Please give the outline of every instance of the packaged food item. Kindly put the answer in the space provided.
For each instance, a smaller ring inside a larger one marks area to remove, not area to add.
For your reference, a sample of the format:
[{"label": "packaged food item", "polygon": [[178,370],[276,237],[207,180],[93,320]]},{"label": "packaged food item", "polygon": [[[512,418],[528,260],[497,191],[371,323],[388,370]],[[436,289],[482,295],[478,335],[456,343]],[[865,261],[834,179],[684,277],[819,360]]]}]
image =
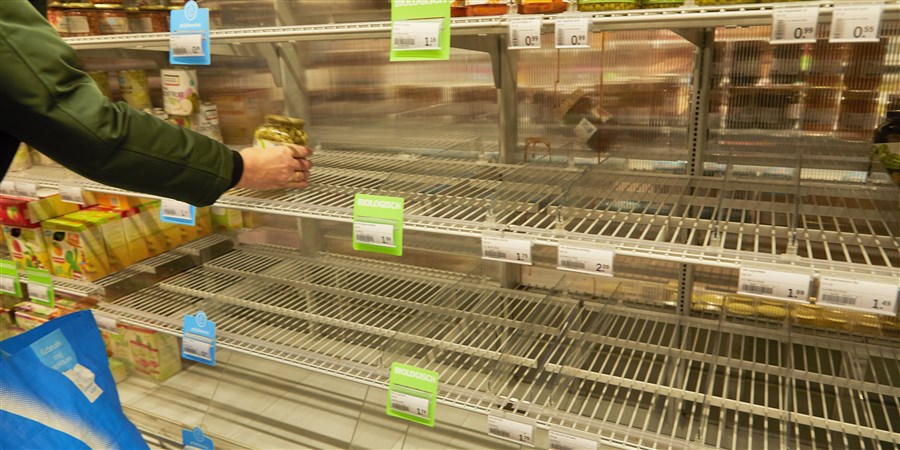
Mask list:
[{"label": "packaged food item", "polygon": [[757,3],[757,0],[696,0],[696,4],[702,6],[730,5],[734,4],[738,4]]},{"label": "packaged food item", "polygon": [[234,231],[241,230],[243,226],[242,212],[239,210],[214,206],[210,208],[213,227],[218,230],[225,231]]},{"label": "packaged food item", "polygon": [[191,129],[192,125],[191,116],[169,115],[168,116],[167,122],[173,125],[178,126],[184,128]]},{"label": "packaged food item", "polygon": [[157,255],[167,251],[166,237],[163,233],[162,223],[160,219],[160,201],[154,201],[149,203],[143,204],[138,206],[141,230],[146,241],[148,250],[151,256]]},{"label": "packaged food item", "polygon": [[123,325],[125,338],[129,347],[130,360],[135,372],[158,381],[164,381],[180,371],[182,367],[178,338],[175,336],[130,325]]},{"label": "packaged food item", "polygon": [[3,225],[2,229],[4,238],[11,258],[18,269],[23,270],[27,268],[36,268],[46,270],[51,270],[52,268],[49,254],[46,247],[40,225],[36,224],[28,227]]},{"label": "packaged food item", "polygon": [[90,2],[94,4],[96,8],[97,7],[108,5],[122,5],[124,2],[124,0],[90,0]]},{"label": "packaged food item", "polygon": [[139,16],[141,31],[147,33],[164,33],[169,31],[169,10],[163,5],[143,5],[139,7]]},{"label": "packaged food item", "polygon": [[873,145],[872,158],[878,160],[887,172],[896,185],[900,187],[900,109],[888,111],[885,121],[876,129],[873,139]]},{"label": "packaged food item", "polygon": [[121,194],[100,193],[96,193],[96,200],[98,205],[116,208],[121,208],[125,209],[139,206],[144,204],[153,202],[154,200],[145,198],[137,197]]},{"label": "packaged food item", "polygon": [[48,5],[48,14],[47,18],[51,25],[61,37],[65,37],[69,36],[69,30],[64,8],[62,3],[57,2],[53,2]]},{"label": "packaged food item", "polygon": [[594,11],[617,10],[625,10],[638,8],[640,4],[640,0],[578,0],[577,7],[579,11]]},{"label": "packaged food item", "polygon": [[88,74],[93,80],[104,96],[112,100],[112,95],[110,90],[110,86],[108,74],[106,71],[89,71]]},{"label": "packaged food item", "polygon": [[20,143],[19,147],[18,147],[8,170],[12,172],[25,170],[32,167],[32,161],[30,153],[30,149],[28,145],[24,143]]},{"label": "packaged food item", "polygon": [[887,49],[887,41],[884,39],[878,42],[870,43],[857,43],[849,45],[847,64],[843,79],[845,87],[852,90],[877,90],[881,84],[885,68],[884,62]]},{"label": "packaged food item", "polygon": [[77,211],[79,206],[73,203],[63,202],[58,190],[51,188],[38,188],[37,193],[37,199],[29,199],[4,195],[0,197],[0,223],[7,225],[29,226],[37,224],[42,221]]},{"label": "packaged food item", "polygon": [[519,0],[517,11],[520,14],[545,14],[564,13],[568,8],[568,4],[563,0]]},{"label": "packaged food item", "polygon": [[50,254],[53,269],[52,273],[57,276],[78,280],[94,281],[109,274],[109,261],[106,253],[101,230],[93,224],[68,218],[56,218],[42,222],[41,226],[43,230],[44,240]]},{"label": "packaged food item", "polygon": [[98,19],[91,3],[67,3],[63,5],[65,19],[68,31],[67,36],[72,37],[88,36],[100,34]]},{"label": "packaged food item", "polygon": [[142,230],[140,212],[137,207],[127,208],[116,208],[108,206],[97,205],[88,209],[93,210],[112,212],[118,214],[121,218],[121,222],[128,253],[132,264],[139,262],[150,257],[150,252],[147,245],[147,241]]},{"label": "packaged food item", "polygon": [[772,83],[781,84],[792,84],[801,81],[801,65],[803,58],[803,49],[801,45],[793,45],[788,44],[773,46],[773,56],[769,76]]},{"label": "packaged food item", "polygon": [[478,16],[501,15],[508,13],[509,7],[506,0],[465,0],[465,10],[467,16]]},{"label": "packaged food item", "polygon": [[807,83],[811,86],[824,86],[831,87],[839,84],[847,49],[845,44],[834,44],[830,43],[826,40],[819,40],[813,45],[810,57],[809,67],[807,71]]},{"label": "packaged food item", "polygon": [[871,91],[845,91],[840,106],[837,129],[837,136],[842,139],[852,141],[868,141],[871,137],[876,125],[877,92]]},{"label": "packaged food item", "polygon": [[145,24],[142,18],[140,9],[136,7],[126,7],[125,10],[128,22],[129,33],[146,33],[150,32],[146,27],[145,29]]},{"label": "packaged food item", "polygon": [[680,7],[684,5],[684,0],[641,0],[641,8],[649,9],[656,8],[671,8]]},{"label": "packaged food item", "polygon": [[109,272],[111,273],[122,270],[133,262],[128,250],[128,245],[125,236],[121,215],[113,212],[94,209],[86,209],[64,216],[64,218],[76,220],[91,224],[100,230],[104,249],[109,262]]},{"label": "packaged food item", "polygon": [[200,111],[196,114],[190,117],[192,130],[211,138],[219,142],[223,142],[223,140],[219,125],[218,110],[215,104],[208,102],[202,102],[200,106]]},{"label": "packaged food item", "polygon": [[122,70],[117,72],[119,84],[120,93],[122,97],[132,108],[141,109],[152,108],[152,104],[150,98],[150,92],[146,70]]},{"label": "packaged food item", "polygon": [[120,4],[115,4],[105,3],[95,5],[96,14],[98,22],[100,34],[108,35],[111,34],[124,34],[129,33],[128,22],[128,17],[124,7]]},{"label": "packaged food item", "polygon": [[807,91],[802,129],[806,131],[817,132],[829,132],[833,130],[838,116],[838,106],[840,98],[840,93],[838,89],[826,88],[811,88]]},{"label": "packaged food item", "polygon": [[450,7],[451,17],[462,17],[466,16],[466,9],[465,0],[453,0]]},{"label": "packaged food item", "polygon": [[128,369],[125,363],[118,359],[109,359],[109,369],[115,383],[119,383],[126,380],[128,377]]},{"label": "packaged food item", "polygon": [[198,112],[200,104],[199,89],[196,69],[163,69],[161,72],[164,110],[169,114],[174,115],[187,116]]},{"label": "packaged food item", "polygon": [[303,129],[305,123],[302,119],[298,119],[280,115],[267,115],[265,118],[265,123],[256,129],[254,133],[254,145],[262,148],[281,145],[286,143],[291,144],[306,145],[308,141],[308,137],[306,133]]}]

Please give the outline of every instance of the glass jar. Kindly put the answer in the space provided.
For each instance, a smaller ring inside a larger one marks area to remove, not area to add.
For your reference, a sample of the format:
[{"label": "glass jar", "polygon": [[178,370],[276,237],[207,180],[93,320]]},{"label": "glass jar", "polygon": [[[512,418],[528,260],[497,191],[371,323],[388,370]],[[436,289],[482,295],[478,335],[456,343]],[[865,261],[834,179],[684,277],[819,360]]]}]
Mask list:
[{"label": "glass jar", "polygon": [[641,8],[647,9],[660,8],[673,8],[680,7],[684,5],[684,0],[641,0]]},{"label": "glass jar", "polygon": [[588,12],[593,11],[622,10],[635,9],[639,7],[639,0],[578,0],[577,5],[579,11],[584,11]]},{"label": "glass jar", "polygon": [[129,30],[130,33],[145,33],[150,32],[145,30],[144,23],[141,18],[141,11],[136,7],[130,7],[125,9],[127,17]]},{"label": "glass jar", "polygon": [[143,6],[139,8],[140,13],[139,15],[143,32],[150,33],[162,33],[169,32],[169,10],[164,6]]},{"label": "glass jar", "polygon": [[731,75],[731,84],[738,86],[750,86],[754,85],[759,81],[761,73],[761,57],[768,43],[764,41],[754,40],[748,41],[740,41],[734,42],[733,49],[733,61]]},{"label": "glass jar", "polygon": [[826,86],[830,87],[839,85],[844,58],[846,55],[846,46],[843,44],[833,44],[829,43],[825,40],[819,40],[813,46],[810,57],[810,64],[807,73],[807,81],[810,86]]},{"label": "glass jar", "polygon": [[509,7],[505,0],[465,0],[466,10],[466,16],[480,16],[501,15],[509,13]]},{"label": "glass jar", "polygon": [[887,113],[886,121],[879,126],[876,130],[873,139],[873,147],[872,158],[877,159],[888,173],[894,183],[900,187],[900,109],[896,110],[892,110]]},{"label": "glass jar", "polygon": [[568,8],[568,4],[563,0],[519,0],[517,11],[520,14],[545,14],[564,13]]},{"label": "glass jar", "polygon": [[757,3],[757,0],[696,0],[695,3],[701,6],[706,6],[727,5],[738,4]]},{"label": "glass jar", "polygon": [[465,17],[467,14],[465,0],[452,0],[450,8],[451,17]]},{"label": "glass jar", "polygon": [[91,3],[95,5],[107,5],[111,4],[122,5],[124,2],[124,0],[90,0],[90,4]]},{"label": "glass jar", "polygon": [[61,37],[65,37],[69,36],[69,33],[65,11],[61,3],[52,3],[48,5],[48,21]]},{"label": "glass jar", "polygon": [[95,4],[95,14],[97,17],[100,34],[108,35],[111,34],[125,34],[129,32],[128,23],[128,17],[124,7],[119,4]]},{"label": "glass jar", "polygon": [[772,83],[779,84],[792,84],[801,81],[801,66],[803,59],[803,49],[802,45],[788,45],[774,45],[772,62],[769,73],[769,77]]},{"label": "glass jar", "polygon": [[837,136],[842,139],[852,141],[868,141],[871,137],[876,124],[877,92],[869,91],[846,91],[840,105],[840,110],[838,119]]},{"label": "glass jar", "polygon": [[92,3],[68,3],[63,5],[68,31],[68,36],[73,37],[99,35],[100,33],[98,20]]},{"label": "glass jar", "polygon": [[805,106],[805,111],[803,119],[802,129],[806,131],[817,132],[829,132],[833,130],[838,116],[838,105],[840,97],[838,89],[822,88],[812,88],[807,91]]},{"label": "glass jar", "polygon": [[844,76],[844,84],[847,89],[856,90],[875,90],[880,86],[885,68],[884,62],[887,47],[885,39],[875,43],[861,43],[849,45],[847,63]]},{"label": "glass jar", "polygon": [[266,115],[264,124],[258,127],[254,133],[254,145],[263,148],[287,144],[307,145],[308,137],[304,129],[305,121],[281,115]]}]

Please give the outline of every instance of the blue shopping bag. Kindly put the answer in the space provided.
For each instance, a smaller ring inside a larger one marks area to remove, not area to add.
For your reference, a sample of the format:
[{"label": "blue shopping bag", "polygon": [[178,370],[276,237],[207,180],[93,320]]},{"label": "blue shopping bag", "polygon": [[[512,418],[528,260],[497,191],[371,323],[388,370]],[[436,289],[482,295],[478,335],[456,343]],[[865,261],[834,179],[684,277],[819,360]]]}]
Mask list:
[{"label": "blue shopping bag", "polygon": [[0,342],[0,449],[144,449],[148,448],[137,428],[127,419],[122,410],[115,383],[108,366],[106,351],[91,311],[82,311],[53,320],[24,334]]}]

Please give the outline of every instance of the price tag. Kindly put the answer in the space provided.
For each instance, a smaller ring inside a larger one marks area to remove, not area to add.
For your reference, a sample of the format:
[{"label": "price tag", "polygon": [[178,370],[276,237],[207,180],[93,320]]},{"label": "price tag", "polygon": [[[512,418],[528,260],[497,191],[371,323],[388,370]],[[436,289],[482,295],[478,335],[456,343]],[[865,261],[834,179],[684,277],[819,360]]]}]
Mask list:
[{"label": "price tag", "polygon": [[824,276],[820,279],[818,297],[818,304],[831,306],[869,313],[893,316],[897,314],[898,296],[898,286],[893,284],[829,277]]},{"label": "price tag", "polygon": [[875,4],[836,4],[834,8],[829,43],[879,42],[881,20],[884,3]]},{"label": "price tag", "polygon": [[532,265],[532,242],[527,240],[482,236],[482,259],[508,262],[526,265]]},{"label": "price tag", "polygon": [[390,406],[393,410],[417,416],[427,420],[429,417],[429,409],[430,399],[395,391],[390,392]]},{"label": "price tag", "polygon": [[190,204],[170,199],[161,199],[160,215],[162,222],[195,226],[196,208]]},{"label": "price tag", "polygon": [[597,441],[583,438],[550,430],[549,434],[550,440],[550,450],[598,450],[598,445]]},{"label": "price tag", "polygon": [[4,195],[15,196],[17,195],[15,182],[9,181],[2,181],[0,184],[0,194]]},{"label": "price tag", "polygon": [[0,260],[0,293],[13,296],[18,298],[22,297],[21,286],[18,271],[13,261],[4,260]]},{"label": "price tag", "polygon": [[541,41],[542,17],[534,17],[532,18],[522,18],[514,19],[509,22],[509,49],[539,49],[541,46]]},{"label": "price tag", "polygon": [[395,227],[393,225],[364,222],[353,222],[354,234],[356,242],[371,245],[393,248],[395,247],[394,236]]},{"label": "price tag", "polygon": [[555,30],[556,48],[560,49],[567,48],[589,48],[590,44],[588,39],[589,19],[585,18],[576,18],[574,19],[557,19]]},{"label": "price tag", "polygon": [[117,318],[95,313],[94,312],[94,317],[97,324],[100,329],[112,334],[119,334],[119,330],[117,326]]},{"label": "price tag", "polygon": [[51,308],[55,307],[55,296],[52,279],[49,271],[40,269],[27,268],[26,273],[28,280],[28,291],[30,300],[37,304]]},{"label": "price tag", "polygon": [[789,7],[775,7],[773,11],[773,18],[772,33],[770,41],[771,44],[784,44],[815,43],[816,39],[816,31],[818,23],[819,6],[791,6]]},{"label": "price tag", "polygon": [[407,21],[398,21],[393,23],[392,32],[392,50],[397,51],[428,50],[439,50],[440,35],[442,23],[442,20],[409,20]]},{"label": "price tag", "polygon": [[507,419],[498,416],[488,415],[488,431],[491,436],[529,446],[534,447],[533,435],[534,429],[533,425]]},{"label": "price tag", "polygon": [[85,203],[83,196],[83,192],[80,187],[64,186],[60,186],[59,189],[61,196],[62,201],[72,203],[84,205]]},{"label": "price tag", "polygon": [[796,302],[807,302],[809,297],[809,289],[811,281],[811,275],[745,267],[741,267],[740,273],[738,293],[750,295],[767,297]]},{"label": "price tag", "polygon": [[613,276],[613,268],[614,252],[607,250],[576,247],[561,244],[558,249],[558,269],[604,276]]},{"label": "price tag", "polygon": [[177,57],[201,57],[206,56],[203,45],[203,33],[172,33],[170,36],[170,46],[171,54]]},{"label": "price tag", "polygon": [[195,315],[185,315],[183,323],[182,350],[182,358],[188,359],[210,365],[215,367],[216,335],[216,326],[215,322],[208,320],[206,315],[202,310]]},{"label": "price tag", "polygon": [[16,188],[16,195],[23,198],[34,199],[38,199],[37,188],[39,187],[34,183],[18,182],[15,184]]},{"label": "price tag", "polygon": [[182,430],[183,448],[189,450],[214,450],[215,444],[213,440],[205,435],[200,427],[197,427],[192,430]]}]

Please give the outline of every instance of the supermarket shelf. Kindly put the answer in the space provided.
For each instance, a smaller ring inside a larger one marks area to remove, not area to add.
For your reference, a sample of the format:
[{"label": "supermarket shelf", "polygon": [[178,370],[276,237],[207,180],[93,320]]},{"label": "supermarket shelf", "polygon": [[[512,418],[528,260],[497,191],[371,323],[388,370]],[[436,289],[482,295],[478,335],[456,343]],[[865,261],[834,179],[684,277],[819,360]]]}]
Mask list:
[{"label": "supermarket shelf", "polygon": [[781,319],[749,321],[723,314],[713,320],[638,310],[610,303],[580,302],[575,298],[500,289],[475,278],[447,272],[331,255],[310,258],[276,247],[246,246],[145,290],[100,306],[100,310],[120,316],[119,320],[179,335],[182,316],[202,310],[217,323],[221,347],[381,388],[387,385],[387,369],[394,360],[437,371],[441,377],[440,403],[480,413],[511,411],[542,426],[563,427],[595,435],[605,443],[634,448],[871,448],[900,443],[900,347],[895,339],[873,340],[857,335],[810,334]]},{"label": "supermarket shelf", "polygon": [[[731,6],[693,7],[583,13],[571,12],[556,16],[543,16],[545,31],[552,31],[557,19],[582,17],[590,19],[595,30],[623,30],[673,28],[698,28],[730,26],[771,25],[772,10],[775,5],[762,3]],[[379,22],[248,28],[238,29],[214,30],[210,32],[211,44],[221,44],[279,43],[295,41],[376,38],[390,37],[391,23]],[[168,33],[152,33],[115,36],[72,37],[63,39],[76,49],[129,48],[168,50]],[[509,20],[517,15],[451,19],[452,35],[493,34],[507,34]],[[823,23],[830,23],[833,10],[833,2],[819,2],[820,8],[819,20]],[[891,1],[885,4],[884,20],[894,20],[900,17],[900,5]]]}]

